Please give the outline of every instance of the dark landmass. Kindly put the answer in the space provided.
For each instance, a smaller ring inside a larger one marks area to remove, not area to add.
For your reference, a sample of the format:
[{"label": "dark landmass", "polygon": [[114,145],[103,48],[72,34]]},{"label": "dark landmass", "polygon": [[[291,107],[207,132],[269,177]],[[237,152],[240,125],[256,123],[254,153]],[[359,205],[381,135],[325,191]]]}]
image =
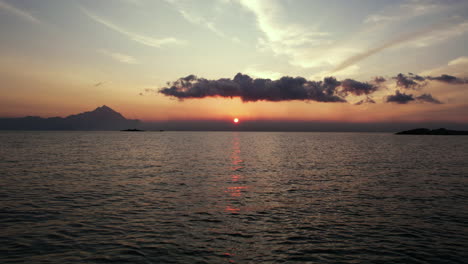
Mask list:
[{"label": "dark landmass", "polygon": [[468,130],[468,123],[442,122],[444,121],[430,122],[369,122],[365,123],[353,122],[335,122],[319,121],[297,120],[269,120],[265,119],[255,120],[250,120],[242,119],[238,124],[234,124],[231,119],[221,120],[195,120],[176,120],[154,121],[142,122],[140,129],[148,131],[157,131],[163,129],[166,131],[240,131],[281,132],[375,132],[396,133],[394,131],[409,130],[415,127],[427,127],[432,129],[442,127],[449,127],[458,130]]},{"label": "dark landmass", "polygon": [[121,130],[119,131],[126,132],[142,132],[146,130],[134,129],[124,129],[126,130]]},{"label": "dark landmass", "polygon": [[[35,116],[31,116],[19,118],[0,118],[0,130],[64,130],[95,131],[99,130],[110,131],[130,130],[134,129],[148,131],[263,131],[300,132],[392,132],[400,130],[410,129],[416,126],[433,128],[442,127],[449,127],[459,130],[468,130],[468,123],[458,123],[438,121],[436,122],[419,122],[415,123],[385,122],[360,123],[352,122],[338,122],[298,120],[270,120],[266,119],[254,120],[242,120],[237,124],[233,124],[232,119],[218,120],[208,120],[204,119],[196,120],[192,119],[188,120],[171,120],[144,122],[134,119],[127,119],[119,113],[104,105],[95,109],[95,110],[65,117],[59,117],[43,118]],[[449,133],[439,133],[445,135]]]},{"label": "dark landmass", "polygon": [[64,118],[60,117],[44,118],[34,116],[30,116],[19,118],[0,118],[0,130],[121,130],[130,127],[138,127],[141,123],[139,120],[127,119],[119,113],[107,106],[104,105],[92,111],[71,115]]},{"label": "dark landmass", "polygon": [[419,128],[417,129],[409,130],[396,133],[398,135],[468,135],[468,131],[464,131],[450,130],[443,128],[435,129],[433,130],[425,128]]}]

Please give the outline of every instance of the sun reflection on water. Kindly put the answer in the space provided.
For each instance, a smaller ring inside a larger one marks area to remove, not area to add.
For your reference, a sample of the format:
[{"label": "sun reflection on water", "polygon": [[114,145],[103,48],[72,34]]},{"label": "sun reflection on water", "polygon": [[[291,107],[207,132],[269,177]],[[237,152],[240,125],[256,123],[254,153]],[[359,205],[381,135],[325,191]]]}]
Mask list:
[{"label": "sun reflection on water", "polygon": [[231,171],[236,173],[231,174],[230,178],[227,182],[228,186],[226,186],[224,192],[231,198],[227,200],[231,202],[225,206],[224,212],[236,214],[242,210],[238,205],[242,202],[240,199],[248,188],[248,187],[244,185],[239,185],[243,177],[241,174],[242,170],[244,167],[244,162],[241,157],[240,140],[238,132],[233,132],[231,156],[230,154],[231,161],[229,165]]}]

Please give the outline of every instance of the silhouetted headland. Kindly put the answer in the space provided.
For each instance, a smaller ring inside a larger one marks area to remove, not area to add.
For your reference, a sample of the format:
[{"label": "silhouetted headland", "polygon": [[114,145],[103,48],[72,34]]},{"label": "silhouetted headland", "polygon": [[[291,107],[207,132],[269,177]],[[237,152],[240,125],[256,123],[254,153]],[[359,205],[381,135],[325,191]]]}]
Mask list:
[{"label": "silhouetted headland", "polygon": [[0,118],[0,129],[3,130],[115,130],[120,130],[132,127],[137,127],[142,123],[138,120],[134,119],[127,119],[121,114],[107,106],[105,105],[96,108],[95,110],[68,116],[64,118],[58,117],[45,118],[34,116],[30,116],[19,118]]},{"label": "silhouetted headland", "polygon": [[119,131],[126,132],[142,132],[146,130],[134,129],[123,129],[125,130],[121,130]]},{"label": "silhouetted headland", "polygon": [[395,134],[400,135],[468,135],[468,131],[464,131],[450,130],[443,128],[435,129],[433,130],[425,128],[418,128],[416,129],[415,129],[399,132]]}]

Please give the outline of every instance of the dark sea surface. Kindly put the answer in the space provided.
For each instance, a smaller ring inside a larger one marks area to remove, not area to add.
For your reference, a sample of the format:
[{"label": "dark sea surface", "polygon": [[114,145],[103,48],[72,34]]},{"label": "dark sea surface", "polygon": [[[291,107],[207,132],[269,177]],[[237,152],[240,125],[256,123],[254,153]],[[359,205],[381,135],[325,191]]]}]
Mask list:
[{"label": "dark sea surface", "polygon": [[398,136],[390,134],[360,133],[202,132],[0,132],[0,263],[468,263],[468,136]]}]

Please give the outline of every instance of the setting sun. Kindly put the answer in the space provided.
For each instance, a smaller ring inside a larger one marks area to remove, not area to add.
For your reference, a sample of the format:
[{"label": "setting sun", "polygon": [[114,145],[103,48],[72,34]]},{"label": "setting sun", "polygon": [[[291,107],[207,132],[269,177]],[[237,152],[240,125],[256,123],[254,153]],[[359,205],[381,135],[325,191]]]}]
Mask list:
[{"label": "setting sun", "polygon": [[233,121],[234,123],[238,123],[239,121],[239,119],[238,118],[234,118]]}]

